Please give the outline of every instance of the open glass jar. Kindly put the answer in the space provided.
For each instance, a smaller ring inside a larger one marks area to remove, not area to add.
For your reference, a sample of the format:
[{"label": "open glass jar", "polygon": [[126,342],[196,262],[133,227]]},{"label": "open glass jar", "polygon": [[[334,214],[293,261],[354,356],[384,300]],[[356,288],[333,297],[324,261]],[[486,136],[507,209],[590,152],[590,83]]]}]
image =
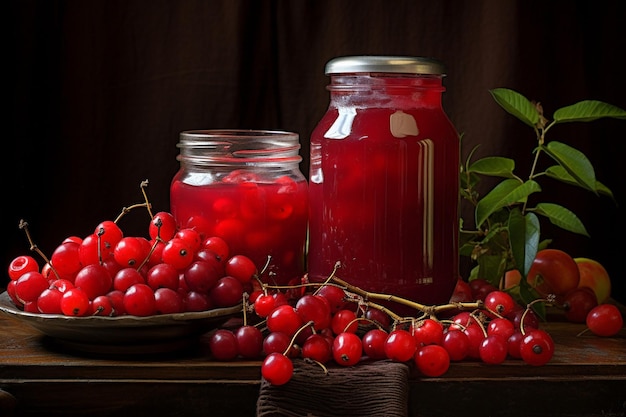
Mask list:
[{"label": "open glass jar", "polygon": [[330,76],[330,106],[312,134],[309,185],[310,217],[308,264],[309,279],[320,282],[329,275],[338,261],[342,268],[336,273],[343,279],[365,290],[395,295],[426,304],[440,304],[448,301],[458,278],[458,228],[460,143],[458,134],[443,110],[441,104],[443,68],[438,61],[422,58],[383,56],[357,56],[332,59],[326,66],[326,74]]},{"label": "open glass jar", "polygon": [[304,269],[304,255],[307,231],[308,207],[307,181],[298,168],[301,161],[299,137],[296,133],[280,131],[252,130],[198,130],[182,132],[178,143],[180,168],[171,183],[170,192],[171,211],[179,228],[193,227],[205,236],[218,236],[226,240],[229,245],[231,255],[240,254],[250,257],[260,271],[270,257],[268,276],[277,284],[287,284],[291,279],[303,277]]}]

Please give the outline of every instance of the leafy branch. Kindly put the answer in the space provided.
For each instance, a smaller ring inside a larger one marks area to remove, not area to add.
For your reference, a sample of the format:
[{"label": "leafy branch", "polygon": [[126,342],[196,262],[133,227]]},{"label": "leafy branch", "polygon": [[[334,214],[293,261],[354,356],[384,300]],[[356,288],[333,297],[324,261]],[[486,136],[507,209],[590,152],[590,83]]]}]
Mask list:
[{"label": "leafy branch", "polygon": [[[521,177],[515,173],[515,161],[509,158],[494,156],[473,160],[473,156],[477,148],[473,148],[461,169],[461,197],[474,207],[474,230],[464,230],[465,222],[461,218],[461,241],[460,254],[471,258],[475,263],[470,279],[480,277],[501,288],[506,271],[517,269],[525,278],[538,251],[550,242],[541,240],[541,227],[540,218],[546,219],[556,226],[572,233],[589,236],[581,220],[569,209],[559,204],[548,202],[531,203],[530,199],[542,191],[539,181],[543,177],[548,177],[570,186],[580,187],[597,195],[603,195],[613,198],[611,190],[596,179],[594,167],[583,153],[569,145],[555,140],[547,141],[546,134],[558,124],[574,122],[588,122],[603,118],[626,119],[626,111],[601,101],[587,100],[555,110],[551,121],[544,116],[541,104],[529,101],[526,97],[510,89],[500,88],[489,91],[493,98],[502,108],[531,128],[536,135],[537,145],[533,150],[534,157],[528,177]],[[515,294],[526,304],[537,297],[523,278]],[[482,197],[476,188],[484,176],[500,178],[499,182]],[[539,158],[548,158],[553,164],[540,172]]]}]

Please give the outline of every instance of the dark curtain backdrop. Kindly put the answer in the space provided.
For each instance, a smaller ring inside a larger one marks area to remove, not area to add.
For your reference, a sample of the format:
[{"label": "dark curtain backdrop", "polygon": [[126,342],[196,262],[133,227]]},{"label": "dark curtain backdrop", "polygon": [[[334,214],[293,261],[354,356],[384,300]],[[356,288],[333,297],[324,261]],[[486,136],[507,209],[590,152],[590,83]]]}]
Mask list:
[{"label": "dark curtain backdrop", "polygon": [[[101,220],[114,218],[122,207],[141,200],[139,181],[149,179],[148,194],[156,210],[169,208],[169,181],[178,168],[176,145],[180,131],[205,128],[259,128],[291,130],[301,134],[304,173],[308,170],[308,136],[328,106],[324,65],[332,57],[355,54],[435,56],[446,64],[444,107],[463,137],[463,156],[480,143],[477,156],[497,155],[516,158],[519,176],[528,175],[534,138],[531,130],[495,105],[487,90],[498,87],[509,87],[542,104],[548,117],[557,108],[585,99],[603,100],[626,109],[626,86],[623,59],[626,48],[626,1],[450,0],[446,1],[400,0],[295,0],[249,1],[237,0],[11,1],[7,18],[10,31],[4,91],[11,91],[3,158],[1,221],[3,266],[19,253],[28,252],[28,242],[17,226],[21,217],[28,221],[37,244],[49,254],[66,235],[86,236]],[[541,198],[566,205],[580,217],[590,231],[591,239],[564,233],[545,224],[544,236],[554,238],[553,246],[604,262],[613,278],[616,297],[624,301],[624,252],[626,190],[623,172],[626,135],[626,121],[604,120],[556,127],[548,136],[571,144],[587,154],[596,168],[596,177],[614,191],[617,203],[580,190],[544,181]],[[146,218],[136,217],[121,224],[128,234],[145,234]]]}]

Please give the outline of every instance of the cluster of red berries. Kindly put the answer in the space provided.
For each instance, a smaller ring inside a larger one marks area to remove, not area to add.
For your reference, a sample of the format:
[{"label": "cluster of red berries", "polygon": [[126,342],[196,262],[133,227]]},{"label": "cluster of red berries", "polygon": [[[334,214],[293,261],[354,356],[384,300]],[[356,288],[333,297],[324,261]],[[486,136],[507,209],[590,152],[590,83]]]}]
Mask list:
[{"label": "cluster of red berries", "polygon": [[139,316],[209,310],[241,304],[244,291],[249,291],[252,279],[257,273],[256,266],[247,256],[229,253],[229,245],[220,237],[204,237],[192,228],[177,228],[174,217],[168,212],[158,212],[152,218],[146,234],[151,237],[125,236],[117,222],[108,220],[97,225],[94,232],[83,238],[72,236],[65,239],[54,251],[49,260],[44,256],[45,264],[41,267],[33,257],[28,255],[17,256],[10,264],[8,270],[10,280],[6,291],[17,306],[27,312],[75,316],[99,315],[104,316],[134,315]]},{"label": "cluster of red berries", "polygon": [[261,370],[263,378],[275,385],[282,385],[290,380],[294,371],[293,358],[302,358],[316,362],[324,367],[328,364],[351,366],[366,360],[390,360],[402,362],[413,362],[421,374],[431,377],[443,376],[453,361],[476,360],[491,364],[501,363],[508,358],[519,358],[531,365],[539,366],[549,361],[554,353],[554,344],[549,334],[539,328],[537,316],[529,309],[524,309],[506,292],[495,290],[485,295],[484,302],[468,303],[455,303],[442,307],[441,312],[456,310],[444,319],[426,313],[421,319],[397,317],[390,311],[352,292],[336,280],[331,279],[326,283],[313,286],[314,291],[304,291],[311,286],[299,286],[299,293],[292,288],[286,292],[279,289],[254,291],[249,299],[250,310],[258,321],[255,325],[247,324],[236,329],[219,329],[210,335],[209,346],[214,357],[219,360],[232,360],[236,358],[263,358]]}]

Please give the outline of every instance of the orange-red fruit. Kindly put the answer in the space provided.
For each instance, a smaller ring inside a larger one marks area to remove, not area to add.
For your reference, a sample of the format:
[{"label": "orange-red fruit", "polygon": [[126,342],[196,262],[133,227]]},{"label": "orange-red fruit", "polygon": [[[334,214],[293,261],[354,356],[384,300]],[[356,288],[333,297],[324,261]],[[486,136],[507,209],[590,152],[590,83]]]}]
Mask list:
[{"label": "orange-red fruit", "polygon": [[578,265],[570,255],[563,251],[558,249],[543,249],[538,252],[527,275],[527,281],[540,294],[544,296],[551,294],[562,295],[579,286],[580,276]]},{"label": "orange-red fruit", "polygon": [[596,296],[599,305],[600,304],[604,303],[609,299],[611,292],[611,281],[608,273],[601,263],[595,260],[587,258],[574,258],[575,261],[579,269],[580,278],[579,287],[588,287],[592,289]]}]

